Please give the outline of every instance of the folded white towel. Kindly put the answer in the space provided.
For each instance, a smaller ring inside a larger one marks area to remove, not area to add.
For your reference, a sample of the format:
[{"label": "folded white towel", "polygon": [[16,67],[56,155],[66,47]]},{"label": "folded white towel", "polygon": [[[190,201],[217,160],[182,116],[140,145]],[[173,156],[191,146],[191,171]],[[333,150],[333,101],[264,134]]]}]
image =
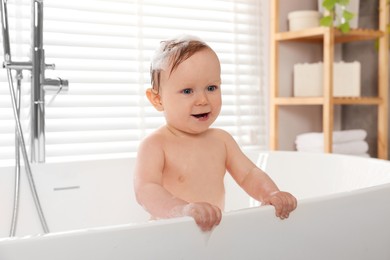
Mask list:
[{"label": "folded white towel", "polygon": [[[333,144],[348,142],[355,141],[361,141],[365,139],[367,135],[366,131],[362,129],[352,129],[354,130],[334,131],[333,134]],[[318,146],[323,145],[324,139],[324,137],[323,133],[317,132],[309,132],[311,133],[306,133],[298,135],[295,142],[298,146],[299,145]]]},{"label": "folded white towel", "polygon": [[351,156],[356,156],[361,157],[370,158],[370,155],[367,153],[364,153],[360,154],[354,154]]},{"label": "folded white towel", "polygon": [[[369,149],[368,143],[365,141],[353,141],[351,142],[346,142],[334,144],[332,146],[332,151],[333,153],[344,154],[363,154],[368,152],[368,147]],[[315,146],[313,145],[303,145],[297,144],[297,146],[296,147],[298,151],[313,152],[324,152],[324,146],[323,144]]]}]

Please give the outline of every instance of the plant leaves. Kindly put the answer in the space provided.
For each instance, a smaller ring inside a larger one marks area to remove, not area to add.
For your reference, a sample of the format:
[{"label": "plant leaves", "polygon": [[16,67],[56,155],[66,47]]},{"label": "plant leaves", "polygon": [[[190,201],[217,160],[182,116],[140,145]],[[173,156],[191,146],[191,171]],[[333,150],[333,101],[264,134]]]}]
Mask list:
[{"label": "plant leaves", "polygon": [[333,24],[333,17],[329,15],[327,16],[325,16],[320,19],[320,25],[322,26],[331,27]]},{"label": "plant leaves", "polygon": [[344,23],[342,24],[338,27],[341,31],[343,33],[348,33],[350,31],[350,27],[349,23]]},{"label": "plant leaves", "polygon": [[[320,25],[329,27],[333,26],[333,13],[336,5],[344,6],[345,7],[349,4],[350,0],[323,0],[322,5],[322,6],[328,10],[332,14],[322,17],[320,20]],[[354,18],[355,14],[343,8],[344,9],[342,14],[343,22],[342,24],[338,26],[338,30],[339,28],[342,33],[348,33],[350,30],[350,26],[349,22]]]},{"label": "plant leaves", "polygon": [[347,22],[353,19],[355,15],[352,13],[346,10],[344,10],[343,13],[343,17],[346,21]]},{"label": "plant leaves", "polygon": [[329,11],[333,10],[334,6],[335,8],[336,0],[324,0],[322,4],[322,6],[328,10]]},{"label": "plant leaves", "polygon": [[350,0],[338,0],[337,2],[341,5],[346,6],[349,4]]}]

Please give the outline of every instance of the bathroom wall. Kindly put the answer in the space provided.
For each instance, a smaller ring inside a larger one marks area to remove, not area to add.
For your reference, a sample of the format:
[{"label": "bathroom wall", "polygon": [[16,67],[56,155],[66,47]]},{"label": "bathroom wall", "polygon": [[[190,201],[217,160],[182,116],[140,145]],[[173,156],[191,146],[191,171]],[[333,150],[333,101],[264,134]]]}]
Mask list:
[{"label": "bathroom wall", "polygon": [[[361,62],[361,92],[363,96],[376,96],[378,93],[377,83],[378,85],[378,78],[377,74],[378,70],[378,56],[374,41],[364,41],[345,44],[344,43],[342,52],[344,61],[352,61],[357,60]],[[346,129],[363,128],[368,132],[367,141],[369,145],[369,152],[372,157],[377,157],[377,106],[342,106],[342,129]],[[359,28],[378,28],[378,0],[369,0],[371,1],[360,0],[359,17]]]},{"label": "bathroom wall", "polygon": [[[279,150],[295,150],[295,146],[294,142],[297,135],[303,133],[313,131],[321,131],[322,119],[322,111],[320,106],[312,106],[309,110],[307,106],[287,106],[285,107],[279,107],[279,114],[278,118],[279,130]],[[283,42],[279,44],[279,92],[280,96],[293,96],[293,67],[295,63],[310,62],[317,62],[321,60],[322,56],[322,48],[319,44],[287,42]],[[288,13],[293,10],[317,10],[317,5],[316,1],[310,0],[297,0],[293,1],[281,1],[279,12],[279,31],[288,31]]]}]

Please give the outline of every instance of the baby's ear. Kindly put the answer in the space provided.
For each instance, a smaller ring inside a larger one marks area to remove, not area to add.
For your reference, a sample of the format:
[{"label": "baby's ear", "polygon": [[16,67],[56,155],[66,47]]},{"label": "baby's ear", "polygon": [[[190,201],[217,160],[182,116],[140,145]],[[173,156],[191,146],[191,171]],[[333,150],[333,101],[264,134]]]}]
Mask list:
[{"label": "baby's ear", "polygon": [[160,95],[153,89],[152,88],[148,88],[146,91],[146,95],[151,104],[159,111],[163,111],[164,109],[162,104]]}]

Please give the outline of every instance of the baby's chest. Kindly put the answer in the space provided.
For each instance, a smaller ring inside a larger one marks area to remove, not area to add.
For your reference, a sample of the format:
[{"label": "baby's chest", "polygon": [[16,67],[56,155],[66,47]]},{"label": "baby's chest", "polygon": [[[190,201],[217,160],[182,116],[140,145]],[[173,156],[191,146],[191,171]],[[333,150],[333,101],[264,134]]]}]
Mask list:
[{"label": "baby's chest", "polygon": [[207,174],[211,172],[217,173],[224,173],[226,166],[226,155],[224,147],[216,145],[210,145],[206,147],[187,146],[183,146],[177,147],[167,154],[165,163],[166,169],[173,172],[180,172],[181,174],[186,172],[190,174],[192,173],[203,174]]},{"label": "baby's chest", "polygon": [[210,158],[205,158],[199,157],[197,158],[189,158],[181,160],[173,160],[167,163],[164,172],[164,176],[165,182],[177,185],[191,186],[195,188],[197,187],[199,188],[205,186],[203,185],[211,184],[215,185],[223,180],[226,170],[224,161],[219,159],[215,160],[210,160]]}]

